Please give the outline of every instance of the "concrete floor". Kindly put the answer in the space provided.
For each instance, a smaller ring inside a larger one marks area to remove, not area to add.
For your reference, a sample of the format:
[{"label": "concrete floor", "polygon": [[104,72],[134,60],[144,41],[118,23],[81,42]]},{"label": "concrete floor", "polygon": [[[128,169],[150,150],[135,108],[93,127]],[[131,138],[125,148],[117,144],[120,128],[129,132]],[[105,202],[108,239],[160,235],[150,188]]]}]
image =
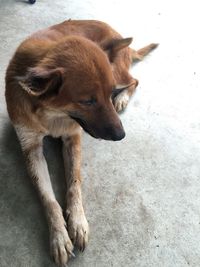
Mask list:
[{"label": "concrete floor", "polygon": [[[48,231],[46,222],[40,203],[27,175],[19,145],[7,115],[4,97],[4,77],[7,64],[18,44],[28,35],[37,30],[69,18],[84,19],[98,19],[108,22],[126,37],[134,36],[134,47],[138,48],[151,42],[160,42],[160,47],[147,58],[132,69],[134,76],[140,80],[139,90],[130,103],[126,112],[121,116],[127,135],[125,140],[115,143],[95,140],[85,134],[83,140],[83,156],[82,173],[85,178],[83,189],[85,207],[90,226],[91,234],[89,246],[83,254],[76,252],[76,258],[70,261],[69,266],[84,267],[169,267],[200,266],[200,123],[200,72],[199,49],[200,45],[199,32],[199,4],[197,0],[189,1],[130,0],[118,1],[114,0],[84,1],[56,0],[58,1],[38,0],[35,5],[29,5],[26,1],[0,0],[0,154],[0,267],[55,267],[49,256]],[[59,140],[46,139],[45,150],[54,187],[58,199],[63,203],[64,189],[63,167],[60,150],[61,145]]]}]

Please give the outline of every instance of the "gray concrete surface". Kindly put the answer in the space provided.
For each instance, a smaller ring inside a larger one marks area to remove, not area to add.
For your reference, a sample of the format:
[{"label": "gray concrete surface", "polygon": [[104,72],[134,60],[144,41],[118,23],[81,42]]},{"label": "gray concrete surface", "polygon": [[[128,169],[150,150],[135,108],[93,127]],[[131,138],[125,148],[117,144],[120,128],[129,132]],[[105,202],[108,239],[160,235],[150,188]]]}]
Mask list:
[{"label": "gray concrete surface", "polygon": [[[83,156],[82,173],[85,178],[83,189],[85,208],[91,231],[90,243],[83,255],[76,251],[76,258],[69,262],[69,266],[75,267],[169,267],[200,266],[200,104],[200,89],[199,16],[198,1],[160,1],[156,0],[148,1],[141,0],[107,1],[79,1],[59,0],[55,1],[39,0],[32,6],[25,1],[0,0],[0,267],[54,267],[49,255],[48,230],[40,203],[27,175],[19,145],[7,115],[4,96],[4,73],[9,60],[18,44],[28,35],[37,30],[69,18],[84,19],[98,19],[108,22],[126,37],[134,36],[134,47],[138,48],[151,42],[159,42],[160,46],[154,53],[132,69],[133,75],[141,81],[138,90],[125,113],[121,116],[127,135],[124,141],[116,143],[95,140],[85,134],[83,140]],[[55,191],[61,204],[63,203],[64,190],[63,167],[60,150],[61,145],[59,140],[46,139],[45,150]]]}]

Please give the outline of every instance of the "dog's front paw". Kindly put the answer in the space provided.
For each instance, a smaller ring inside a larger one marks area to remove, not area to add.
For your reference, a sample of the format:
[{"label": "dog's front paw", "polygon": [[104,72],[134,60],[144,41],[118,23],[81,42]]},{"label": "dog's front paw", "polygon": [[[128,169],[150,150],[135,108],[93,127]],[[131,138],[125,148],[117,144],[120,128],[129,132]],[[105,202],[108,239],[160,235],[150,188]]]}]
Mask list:
[{"label": "dog's front paw", "polygon": [[82,207],[78,208],[77,207],[75,204],[74,206],[66,211],[67,221],[67,226],[69,234],[70,237],[73,243],[79,250],[83,252],[88,242],[89,232],[89,226],[85,216],[84,211]]},{"label": "dog's front paw", "polygon": [[59,266],[65,267],[66,265],[67,267],[67,263],[70,256],[74,256],[73,252],[73,246],[71,241],[68,235],[67,231],[63,226],[63,229],[55,230],[52,229],[51,231],[50,240],[50,244],[51,254],[54,259],[55,263]]},{"label": "dog's front paw", "polygon": [[124,110],[128,104],[130,98],[127,91],[123,91],[114,98],[114,106],[117,112],[120,112]]}]

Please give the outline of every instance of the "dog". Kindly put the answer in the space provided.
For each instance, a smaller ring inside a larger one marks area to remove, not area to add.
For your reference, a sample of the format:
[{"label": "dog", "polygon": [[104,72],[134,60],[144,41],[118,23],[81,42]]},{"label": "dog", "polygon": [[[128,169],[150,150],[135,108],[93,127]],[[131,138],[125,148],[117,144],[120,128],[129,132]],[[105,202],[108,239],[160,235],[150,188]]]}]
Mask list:
[{"label": "dog", "polygon": [[[89,227],[85,215],[82,202],[81,187],[82,180],[80,172],[81,160],[81,135],[82,129],[95,138],[117,141],[125,138],[125,132],[117,113],[125,109],[139,82],[129,74],[129,68],[133,62],[140,60],[151,51],[156,48],[158,44],[151,44],[137,51],[129,48],[133,38],[124,38],[107,24],[103,22],[91,20],[68,20],[61,23],[35,33],[26,39],[17,49],[7,68],[6,77],[6,89],[5,93],[8,113],[19,139],[31,179],[38,192],[46,214],[50,235],[50,250],[55,262],[59,266],[66,266],[69,258],[74,255],[73,250],[74,245],[83,251],[88,243]],[[48,135],[55,137],[61,137],[63,144],[63,155],[65,166],[69,156],[71,166],[70,177],[66,177],[66,220],[64,219],[62,210],[55,197],[50,180],[47,164],[43,154],[43,138]]]}]

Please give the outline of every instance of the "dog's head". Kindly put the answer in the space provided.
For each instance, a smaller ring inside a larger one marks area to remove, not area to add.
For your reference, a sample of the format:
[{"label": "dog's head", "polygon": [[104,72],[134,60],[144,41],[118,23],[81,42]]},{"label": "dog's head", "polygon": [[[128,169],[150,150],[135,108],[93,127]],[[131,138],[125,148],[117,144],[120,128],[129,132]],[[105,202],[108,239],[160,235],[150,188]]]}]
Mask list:
[{"label": "dog's head", "polygon": [[65,113],[77,122],[87,132],[93,137],[116,141],[125,138],[125,133],[122,124],[112,104],[112,95],[121,92],[116,86],[115,80],[113,76],[112,65],[109,59],[115,55],[119,50],[129,45],[132,39],[123,39],[113,42],[103,44],[104,49],[98,46],[94,43],[82,37],[69,37],[50,48],[46,55],[38,65],[29,69],[25,76],[19,78],[19,82],[23,88],[33,97],[37,98],[43,106]]}]

